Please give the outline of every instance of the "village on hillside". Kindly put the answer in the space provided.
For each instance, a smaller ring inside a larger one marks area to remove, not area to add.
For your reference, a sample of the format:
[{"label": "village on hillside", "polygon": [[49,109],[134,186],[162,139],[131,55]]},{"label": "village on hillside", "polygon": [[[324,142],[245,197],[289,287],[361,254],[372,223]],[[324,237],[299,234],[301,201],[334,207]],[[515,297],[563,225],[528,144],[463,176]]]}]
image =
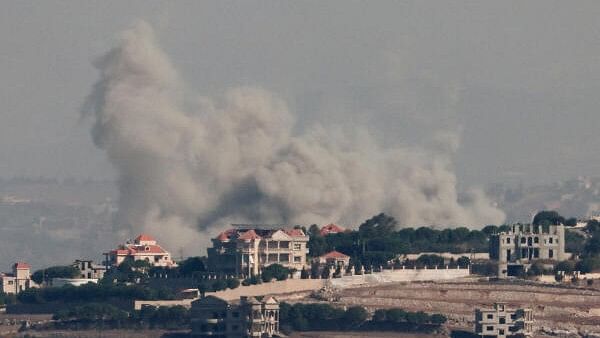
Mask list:
[{"label": "village on hillside", "polygon": [[478,230],[467,229],[397,228],[396,220],[384,214],[374,216],[353,230],[334,224],[308,227],[261,224],[236,224],[214,237],[206,256],[177,259],[150,234],[142,234],[101,254],[105,259],[100,262],[79,258],[69,264],[52,266],[33,271],[27,262],[16,262],[10,271],[0,274],[0,334],[102,328],[125,330],[161,329],[168,335],[203,337],[282,337],[305,331],[388,331],[435,335],[502,337],[533,337],[558,335],[566,333],[594,337],[600,319],[600,220],[595,218],[583,221],[566,220],[555,212],[545,211],[537,214],[531,224],[491,225]]}]

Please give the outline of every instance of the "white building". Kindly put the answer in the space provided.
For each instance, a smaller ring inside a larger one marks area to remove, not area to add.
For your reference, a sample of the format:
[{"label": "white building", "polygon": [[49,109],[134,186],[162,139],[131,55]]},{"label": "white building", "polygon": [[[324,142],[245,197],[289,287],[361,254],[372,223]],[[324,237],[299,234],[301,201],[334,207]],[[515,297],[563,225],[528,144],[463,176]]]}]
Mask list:
[{"label": "white building", "polygon": [[12,273],[0,273],[0,282],[1,290],[6,294],[16,294],[20,292],[33,287],[37,287],[37,285],[31,278],[31,270],[30,266],[26,263],[22,262],[18,262],[13,265]]},{"label": "white building", "polygon": [[144,260],[156,267],[176,267],[177,263],[171,258],[171,254],[160,246],[154,238],[148,235],[142,234],[135,239],[133,243],[128,242],[120,245],[115,249],[107,253],[104,253],[108,265],[117,266],[121,264],[125,259],[130,258],[136,261],[140,260]]}]

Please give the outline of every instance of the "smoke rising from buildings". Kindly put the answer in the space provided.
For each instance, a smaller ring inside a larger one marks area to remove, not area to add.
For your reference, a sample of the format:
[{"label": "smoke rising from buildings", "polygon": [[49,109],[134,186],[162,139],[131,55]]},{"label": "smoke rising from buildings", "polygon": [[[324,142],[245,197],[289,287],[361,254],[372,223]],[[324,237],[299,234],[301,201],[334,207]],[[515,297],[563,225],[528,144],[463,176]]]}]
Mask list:
[{"label": "smoke rising from buildings", "polygon": [[294,116],[278,96],[264,89],[246,87],[230,89],[219,97],[213,98],[192,95],[157,42],[150,26],[141,21],[122,35],[120,44],[96,62],[100,77],[83,110],[94,119],[92,135],[96,145],[104,150],[117,171],[120,194],[118,218],[114,221],[125,232],[151,231],[173,245],[186,246],[233,222],[253,222],[299,224],[338,222],[347,226],[356,226],[363,220],[382,211],[394,216],[403,225],[457,225],[476,226],[502,223],[505,214],[493,206],[481,191],[474,190],[459,200],[451,159],[458,144],[456,133],[439,134],[437,145],[421,148],[401,146],[383,148],[358,124],[352,130],[316,125],[294,133]]}]

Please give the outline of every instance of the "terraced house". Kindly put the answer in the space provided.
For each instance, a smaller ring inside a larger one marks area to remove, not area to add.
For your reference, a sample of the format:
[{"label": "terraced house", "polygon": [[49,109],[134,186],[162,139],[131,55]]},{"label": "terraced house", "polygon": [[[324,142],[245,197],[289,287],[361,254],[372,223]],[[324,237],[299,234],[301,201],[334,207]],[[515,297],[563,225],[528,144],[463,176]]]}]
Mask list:
[{"label": "terraced house", "polygon": [[308,267],[306,258],[308,251],[307,245],[309,237],[303,230],[294,228],[286,228],[279,226],[257,225],[236,225],[231,229],[220,233],[216,238],[212,239],[213,247],[208,249],[208,263],[211,270],[239,276],[251,276],[258,275],[264,267],[276,263],[288,268],[294,269],[298,271]]}]

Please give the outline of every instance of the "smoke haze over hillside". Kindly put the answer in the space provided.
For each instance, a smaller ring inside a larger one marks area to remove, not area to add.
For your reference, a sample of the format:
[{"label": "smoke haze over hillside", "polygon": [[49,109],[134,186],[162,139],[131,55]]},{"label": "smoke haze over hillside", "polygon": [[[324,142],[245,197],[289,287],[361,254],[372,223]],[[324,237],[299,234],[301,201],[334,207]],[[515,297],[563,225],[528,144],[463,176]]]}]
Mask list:
[{"label": "smoke haze over hillside", "polygon": [[151,27],[143,21],[122,35],[120,44],[97,62],[100,78],[88,99],[85,112],[95,118],[92,133],[96,145],[104,150],[117,171],[120,195],[117,222],[126,231],[151,231],[173,243],[185,245],[201,238],[196,230],[216,229],[232,222],[256,222],[302,224],[332,222],[353,225],[383,210],[407,225],[432,224],[478,226],[484,224],[500,224],[504,219],[504,213],[493,206],[481,191],[473,190],[460,203],[451,161],[458,144],[458,135],[452,131],[438,133],[432,145],[426,148],[402,146],[381,147],[361,125],[353,125],[351,129],[319,125],[308,126],[296,133],[294,115],[276,94],[261,88],[243,87],[229,89],[217,98],[193,95],[156,41]]}]

